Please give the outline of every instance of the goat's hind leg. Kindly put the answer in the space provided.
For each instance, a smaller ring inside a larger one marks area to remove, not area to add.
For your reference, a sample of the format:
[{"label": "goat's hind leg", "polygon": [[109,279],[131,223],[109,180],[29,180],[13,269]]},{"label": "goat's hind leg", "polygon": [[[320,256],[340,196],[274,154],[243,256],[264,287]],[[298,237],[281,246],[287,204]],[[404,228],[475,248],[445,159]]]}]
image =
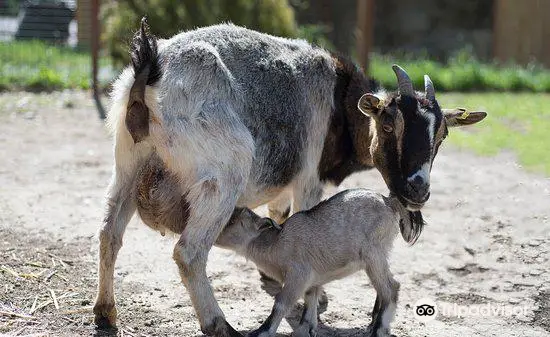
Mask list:
[{"label": "goat's hind leg", "polygon": [[118,177],[122,175],[114,173],[108,192],[107,197],[107,210],[99,236],[99,268],[97,296],[93,310],[95,317],[95,322],[98,327],[103,328],[111,328],[116,326],[116,320],[117,312],[115,306],[113,283],[115,262],[119,251],[122,245],[122,240],[127,224],[136,210],[135,197],[132,191],[132,187],[133,179],[124,180]]},{"label": "goat's hind leg", "polygon": [[286,276],[284,285],[280,293],[276,296],[274,305],[270,315],[258,329],[248,334],[247,337],[270,337],[275,336],[277,330],[282,320],[305,291],[307,286],[304,281],[304,271],[292,273]]},{"label": "goat's hind leg", "polygon": [[233,212],[236,202],[236,197],[243,188],[242,184],[233,185],[228,181],[224,182],[219,178],[212,177],[194,185],[186,195],[190,211],[186,227],[174,249],[173,257],[179,269],[181,278],[187,289],[200,323],[201,331],[205,334],[211,336],[229,337],[242,336],[226,321],[225,317],[214,296],[213,290],[207,277],[206,268],[208,254],[216,239]]},{"label": "goat's hind leg", "polygon": [[294,337],[312,337],[316,336],[316,331],[318,323],[318,312],[317,314],[318,299],[322,292],[322,288],[318,286],[314,286],[307,290],[304,297],[304,307],[301,319],[298,327],[294,331],[292,335]]},{"label": "goat's hind leg", "polygon": [[286,220],[289,217],[291,209],[292,197],[291,193],[287,191],[283,191],[280,195],[278,195],[275,199],[268,203],[268,213],[269,217],[276,221],[276,222],[280,224]]}]

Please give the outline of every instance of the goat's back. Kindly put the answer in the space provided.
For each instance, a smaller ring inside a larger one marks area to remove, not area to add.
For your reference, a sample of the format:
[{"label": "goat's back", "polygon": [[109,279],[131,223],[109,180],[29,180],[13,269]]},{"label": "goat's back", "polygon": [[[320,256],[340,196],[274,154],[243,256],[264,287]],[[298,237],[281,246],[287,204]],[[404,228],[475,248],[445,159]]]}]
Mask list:
[{"label": "goat's back", "polygon": [[[283,186],[290,182],[312,158],[307,158],[310,146],[322,147],[332,108],[336,75],[331,55],[323,49],[311,46],[306,41],[276,37],[228,24],[222,24],[181,33],[169,39],[159,41],[159,51],[163,66],[163,77],[157,85],[161,94],[160,104],[165,120],[170,120],[180,115],[184,117],[217,118],[226,118],[228,123],[243,123],[249,131],[255,143],[255,160],[251,174],[252,181],[265,186]],[[220,109],[216,111],[199,111],[206,108]]]},{"label": "goat's back", "polygon": [[341,192],[326,200],[309,210],[296,213],[286,221],[280,234],[278,241],[290,250],[295,247],[295,251],[289,253],[289,257],[302,251],[309,256],[319,257],[323,261],[331,261],[345,263],[355,259],[360,260],[362,254],[370,254],[369,250],[373,247],[388,252],[399,230],[398,224],[399,216],[392,208],[389,199],[377,193],[364,189],[353,189]]}]

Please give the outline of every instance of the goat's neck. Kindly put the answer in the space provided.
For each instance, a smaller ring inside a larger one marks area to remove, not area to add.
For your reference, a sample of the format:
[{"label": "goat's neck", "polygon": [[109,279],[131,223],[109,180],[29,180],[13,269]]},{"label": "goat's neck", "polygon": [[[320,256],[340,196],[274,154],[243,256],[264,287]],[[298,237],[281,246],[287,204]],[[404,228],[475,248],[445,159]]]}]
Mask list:
[{"label": "goat's neck", "polygon": [[278,229],[274,228],[268,228],[260,232],[256,238],[250,241],[246,248],[246,257],[256,263],[270,262],[272,261],[271,256],[277,256],[276,252],[273,251],[275,245],[278,240],[279,233],[282,232]]},{"label": "goat's neck", "polygon": [[349,60],[340,56],[333,56],[336,67],[336,84],[334,90],[334,108],[323,150],[321,161],[319,165],[320,178],[324,181],[330,181],[337,185],[352,173],[373,167],[370,151],[371,136],[369,126],[371,119],[362,114],[357,107],[358,100],[365,92],[373,92],[378,89],[378,85],[367,77]]}]

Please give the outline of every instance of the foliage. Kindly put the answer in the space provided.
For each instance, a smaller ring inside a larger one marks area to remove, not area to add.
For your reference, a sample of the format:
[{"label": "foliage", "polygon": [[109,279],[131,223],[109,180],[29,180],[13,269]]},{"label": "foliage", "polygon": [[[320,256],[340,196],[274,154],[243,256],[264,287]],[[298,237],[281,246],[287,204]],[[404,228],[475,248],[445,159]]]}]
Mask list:
[{"label": "foliage", "polygon": [[460,106],[466,107],[471,110],[483,110],[488,112],[488,117],[475,126],[453,129],[449,136],[449,142],[482,155],[495,155],[504,150],[512,151],[518,157],[520,164],[533,171],[550,175],[550,131],[550,112],[548,108],[550,104],[550,95],[546,94],[520,93],[478,93],[466,94],[450,93],[438,95],[438,100],[442,106],[450,108]]},{"label": "foliage", "polygon": [[328,38],[328,34],[329,28],[325,25],[317,24],[313,25],[310,24],[306,25],[299,25],[297,34],[299,38],[304,39],[315,45],[319,46],[328,50],[334,50],[334,46]]},{"label": "foliage", "polygon": [[[13,41],[13,42],[0,42],[0,85],[0,90],[16,90],[45,91],[70,88],[77,88],[86,89],[90,87],[91,69],[89,54],[76,51],[70,48],[50,45],[40,41]],[[109,65],[103,59],[101,63],[106,70]]]},{"label": "foliage", "polygon": [[3,7],[1,12],[0,10],[0,15],[5,16],[17,16],[19,12],[21,4],[19,0],[8,0],[4,2]]},{"label": "foliage", "polygon": [[140,19],[143,15],[147,15],[149,24],[153,33],[160,37],[167,38],[181,31],[214,24],[221,22],[231,22],[238,25],[280,36],[292,37],[297,35],[293,9],[288,5],[287,0],[188,0],[179,2],[170,0],[121,0],[104,3],[102,15],[104,33],[102,39],[111,56],[117,65],[129,63],[128,45],[133,33],[138,28]]},{"label": "foliage", "polygon": [[396,63],[402,66],[412,78],[415,88],[423,88],[423,75],[428,74],[434,83],[437,91],[484,91],[488,90],[501,91],[517,91],[550,92],[550,71],[538,65],[532,64],[526,67],[522,67],[514,65],[500,65],[493,63],[482,63],[465,52],[461,52],[444,64],[426,59],[420,59],[396,58],[388,56],[372,55],[371,62],[370,75],[379,81],[385,88],[394,88],[396,84],[395,77],[391,69],[391,64]]}]

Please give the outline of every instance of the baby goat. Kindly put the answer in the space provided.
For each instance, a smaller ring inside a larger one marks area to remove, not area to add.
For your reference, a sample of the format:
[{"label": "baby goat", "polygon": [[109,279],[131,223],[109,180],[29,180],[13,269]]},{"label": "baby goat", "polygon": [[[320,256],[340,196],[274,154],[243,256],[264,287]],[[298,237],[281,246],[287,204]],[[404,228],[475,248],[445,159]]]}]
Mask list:
[{"label": "baby goat", "polygon": [[383,196],[365,189],[353,189],[339,193],[309,210],[294,214],[280,227],[269,218],[262,218],[247,208],[236,209],[230,221],[217,240],[216,246],[233,250],[254,262],[260,270],[285,286],[277,296],[271,314],[258,330],[251,332],[248,336],[274,336],[281,321],[300,297],[304,297],[304,308],[299,327],[294,331],[294,336],[314,336],[317,325],[317,303],[322,284],[345,277],[360,270],[365,270],[377,294],[373,311],[370,336],[389,336],[389,325],[394,317],[400,284],[393,278],[388,265],[388,255],[399,227],[406,242],[414,242],[417,237],[410,237],[420,233],[412,227],[423,219],[413,219],[413,213],[406,210],[396,198]]}]

